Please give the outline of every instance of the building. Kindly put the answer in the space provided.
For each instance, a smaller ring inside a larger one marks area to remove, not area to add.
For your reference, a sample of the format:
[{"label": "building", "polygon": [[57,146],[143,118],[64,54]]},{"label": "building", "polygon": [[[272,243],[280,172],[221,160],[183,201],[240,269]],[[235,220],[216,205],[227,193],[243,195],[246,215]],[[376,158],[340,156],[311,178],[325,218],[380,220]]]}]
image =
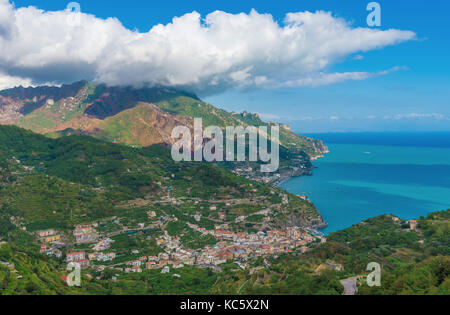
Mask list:
[{"label": "building", "polygon": [[410,226],[410,230],[413,231],[417,230],[417,220],[410,220],[409,222]]},{"label": "building", "polygon": [[146,269],[159,269],[159,265],[154,261],[148,261],[146,264]]},{"label": "building", "polygon": [[142,273],[142,268],[141,270],[140,266],[134,266],[131,268],[131,272],[136,273]]},{"label": "building", "polygon": [[139,267],[142,265],[142,261],[138,260],[134,260],[136,261],[131,261],[126,264],[129,265]]},{"label": "building", "polygon": [[88,259],[83,259],[75,262],[81,265],[79,266],[82,268],[88,268],[90,265],[90,263]]},{"label": "building", "polygon": [[61,236],[59,235],[53,235],[45,237],[44,241],[47,243],[51,243],[56,242],[61,240]]},{"label": "building", "polygon": [[37,233],[40,238],[43,238],[57,234],[57,232],[53,229],[50,229],[46,230],[38,231]]},{"label": "building", "polygon": [[40,246],[40,252],[41,254],[45,254],[46,253],[48,249],[47,245],[43,244]]},{"label": "building", "polygon": [[162,274],[166,274],[170,272],[170,267],[169,266],[165,266],[162,270],[161,272]]},{"label": "building", "polygon": [[90,243],[97,241],[98,237],[98,236],[97,232],[95,228],[91,226],[77,226],[73,232],[73,234],[75,238],[77,244]]},{"label": "building", "polygon": [[342,265],[340,264],[339,264],[332,262],[326,262],[325,264],[327,268],[331,269],[332,270],[339,271],[343,271],[344,269]]},{"label": "building", "polygon": [[66,256],[66,261],[69,262],[78,262],[86,259],[86,253],[84,252],[74,252],[72,253],[68,253]]}]

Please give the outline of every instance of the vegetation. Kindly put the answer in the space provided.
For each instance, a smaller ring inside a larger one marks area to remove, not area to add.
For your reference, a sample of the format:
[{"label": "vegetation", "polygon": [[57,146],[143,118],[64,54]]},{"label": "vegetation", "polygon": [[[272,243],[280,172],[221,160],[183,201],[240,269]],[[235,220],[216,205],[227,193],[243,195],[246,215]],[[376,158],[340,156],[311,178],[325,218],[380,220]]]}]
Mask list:
[{"label": "vegetation", "polygon": [[[112,233],[112,249],[118,254],[114,264],[121,264],[144,255],[157,255],[161,250],[154,241],[166,230],[171,236],[177,236],[185,247],[195,249],[214,244],[217,240],[188,228],[187,222],[209,229],[220,223],[230,223],[235,231],[255,231],[257,227],[277,227],[298,222],[308,225],[320,222],[320,216],[312,203],[278,189],[237,176],[216,165],[200,163],[177,163],[173,161],[167,148],[158,145],[145,148],[135,148],[103,141],[85,136],[72,136],[53,139],[12,126],[0,126],[0,294],[277,294],[342,294],[343,288],[339,281],[351,277],[364,278],[367,274],[366,267],[369,262],[378,262],[382,267],[382,286],[369,288],[362,279],[359,284],[359,294],[450,294],[448,275],[450,260],[450,210],[434,213],[418,220],[417,228],[411,228],[409,223],[389,215],[373,218],[347,229],[331,234],[325,244],[313,244],[307,253],[297,252],[254,260],[245,271],[231,263],[223,264],[221,273],[195,267],[186,267],[162,275],[159,270],[148,270],[138,274],[129,274],[109,269],[102,272],[89,269],[84,272],[81,288],[68,287],[60,277],[68,273],[61,258],[50,258],[39,253],[34,231],[49,228],[56,228],[69,240],[74,224],[98,222],[98,231],[103,234]],[[270,208],[275,210],[269,222],[265,222],[258,211]],[[239,215],[248,216],[247,222],[237,223],[233,220]],[[226,219],[219,219],[218,211],[226,215]],[[153,212],[154,219],[149,220],[149,212]],[[143,223],[147,229],[137,229]],[[77,249],[84,250],[83,245],[78,245]],[[138,249],[137,253],[130,253],[132,249]],[[217,210],[209,209],[212,203]]]},{"label": "vegetation", "polygon": [[[239,271],[220,277],[213,290],[214,293],[241,294],[343,294],[343,288],[339,281],[353,276],[360,277],[358,294],[450,294],[449,278],[450,266],[450,210],[430,214],[427,218],[420,218],[417,231],[411,231],[405,221],[396,221],[393,216],[387,215],[370,219],[356,226],[331,234],[326,243],[317,246],[305,254],[291,254],[269,259],[270,268],[261,261],[255,263],[252,270]],[[381,287],[368,287],[366,282],[367,266],[369,262],[378,262],[382,267]],[[341,271],[333,270],[326,266],[327,262],[343,267]]]}]

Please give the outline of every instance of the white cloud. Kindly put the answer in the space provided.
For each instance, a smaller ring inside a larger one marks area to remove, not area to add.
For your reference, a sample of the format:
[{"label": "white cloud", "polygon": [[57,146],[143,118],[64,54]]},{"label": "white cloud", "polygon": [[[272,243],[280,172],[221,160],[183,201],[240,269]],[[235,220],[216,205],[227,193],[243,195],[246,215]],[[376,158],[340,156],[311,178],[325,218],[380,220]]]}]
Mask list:
[{"label": "white cloud", "polygon": [[386,116],[385,119],[401,120],[404,119],[423,119],[444,120],[450,120],[450,118],[447,116],[443,114],[437,113],[411,113],[407,114],[399,114],[392,116]]},{"label": "white cloud", "polygon": [[0,73],[0,90],[6,89],[12,87],[18,86],[29,87],[27,86],[32,86],[32,83],[30,79],[24,79],[17,77],[13,77]]},{"label": "white cloud", "polygon": [[144,83],[173,86],[190,89],[201,94],[212,94],[232,88],[262,88],[286,86],[316,86],[350,80],[362,80],[389,72],[370,73],[366,72],[329,73],[327,69],[347,56],[415,39],[416,35],[412,31],[353,28],[349,23],[326,12],[308,12],[288,13],[282,26],[274,21],[271,15],[258,13],[254,10],[248,14],[231,14],[220,11],[213,12],[203,19],[196,11],[173,19],[172,23],[154,26],[149,32],[143,33],[126,29],[116,18],[101,19],[89,14],[78,13],[78,24],[73,22],[72,13],[66,11],[48,12],[32,7],[15,9],[7,0],[0,0],[0,71],[8,77],[16,77],[38,84],[45,82],[64,83],[82,79],[91,79],[113,85],[140,85]]},{"label": "white cloud", "polygon": [[262,119],[266,121],[273,121],[283,119],[281,118],[286,119],[286,117],[281,117],[280,115],[271,113],[258,113],[261,119]]},{"label": "white cloud", "polygon": [[334,73],[326,73],[322,72],[311,74],[297,80],[287,81],[280,83],[280,86],[291,87],[295,87],[306,86],[315,87],[324,85],[328,85],[350,80],[359,81],[374,77],[381,76],[397,71],[405,67],[396,67],[391,69],[377,72],[356,72]]}]

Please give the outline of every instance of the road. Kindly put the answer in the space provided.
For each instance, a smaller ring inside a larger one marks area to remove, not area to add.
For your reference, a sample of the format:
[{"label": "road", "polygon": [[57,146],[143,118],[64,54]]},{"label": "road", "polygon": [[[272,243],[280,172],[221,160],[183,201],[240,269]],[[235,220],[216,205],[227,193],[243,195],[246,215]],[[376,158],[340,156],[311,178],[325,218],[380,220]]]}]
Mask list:
[{"label": "road", "polygon": [[340,281],[340,282],[344,287],[344,291],[343,295],[355,295],[357,292],[357,277],[354,277],[346,279]]}]

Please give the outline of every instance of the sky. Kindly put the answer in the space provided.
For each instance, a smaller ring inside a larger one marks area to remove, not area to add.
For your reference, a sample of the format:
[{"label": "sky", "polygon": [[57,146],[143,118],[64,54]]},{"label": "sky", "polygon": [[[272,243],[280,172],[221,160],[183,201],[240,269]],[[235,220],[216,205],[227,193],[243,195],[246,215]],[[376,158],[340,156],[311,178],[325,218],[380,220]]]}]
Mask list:
[{"label": "sky", "polygon": [[64,11],[70,1],[52,0],[16,0],[13,7],[8,0],[0,0],[0,89],[18,85],[61,84],[83,79],[94,80],[114,85],[130,85],[152,84],[173,86],[193,91],[209,102],[226,110],[257,112],[264,119],[288,123],[297,132],[385,131],[419,131],[450,130],[450,18],[450,1],[399,0],[377,1],[381,8],[381,27],[368,27],[367,22],[369,0],[225,1],[180,1],[168,0],[159,2],[138,0],[117,1],[95,0],[77,0],[82,13],[76,14]]}]

